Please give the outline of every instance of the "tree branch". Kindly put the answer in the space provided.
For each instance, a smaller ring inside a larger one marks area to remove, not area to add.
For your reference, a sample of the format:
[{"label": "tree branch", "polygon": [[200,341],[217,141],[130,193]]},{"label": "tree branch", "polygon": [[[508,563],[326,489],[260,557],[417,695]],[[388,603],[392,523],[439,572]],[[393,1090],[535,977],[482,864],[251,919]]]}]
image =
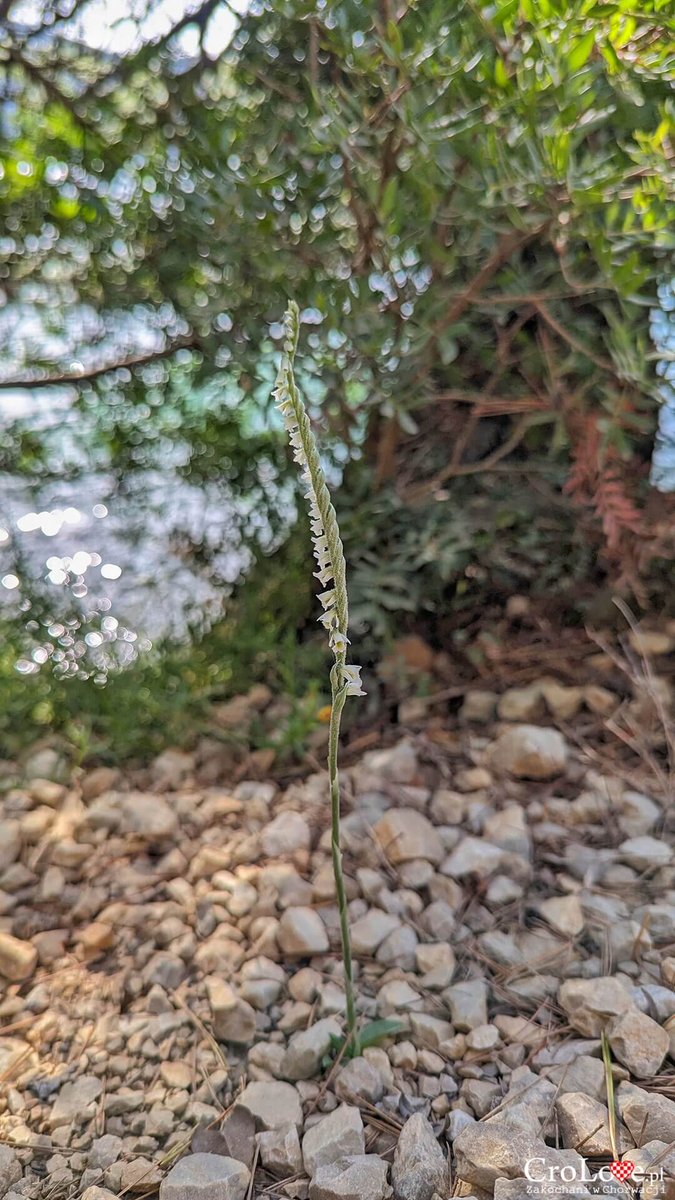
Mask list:
[{"label": "tree branch", "polygon": [[47,387],[66,386],[77,386],[120,369],[130,369],[167,358],[181,349],[198,349],[199,345],[198,340],[194,337],[175,339],[160,350],[152,351],[99,367],[87,369],[79,373],[66,373],[56,376],[30,378],[26,377],[0,380],[0,390],[19,389],[33,390]]},{"label": "tree branch", "polygon": [[587,358],[602,370],[615,374],[616,370],[613,363],[609,360],[597,356],[562,325],[550,312],[544,303],[540,301],[534,301],[534,305],[538,313],[551,329],[569,345]]}]

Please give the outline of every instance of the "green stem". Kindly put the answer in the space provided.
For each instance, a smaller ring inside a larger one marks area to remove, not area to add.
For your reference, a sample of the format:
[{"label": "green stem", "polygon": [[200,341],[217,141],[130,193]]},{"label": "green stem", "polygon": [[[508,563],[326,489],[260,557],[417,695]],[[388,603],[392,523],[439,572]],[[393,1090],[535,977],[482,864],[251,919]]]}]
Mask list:
[{"label": "green stem", "polygon": [[331,671],[332,706],[329,733],[329,744],[328,763],[330,786],[332,821],[332,855],[334,876],[340,920],[346,999],[347,1032],[353,1054],[359,1053],[353,980],[353,970],[348,908],[342,863],[340,827],[340,793],[338,763],[338,752],[341,717],[347,694],[346,687],[339,685],[338,669],[336,664]]}]

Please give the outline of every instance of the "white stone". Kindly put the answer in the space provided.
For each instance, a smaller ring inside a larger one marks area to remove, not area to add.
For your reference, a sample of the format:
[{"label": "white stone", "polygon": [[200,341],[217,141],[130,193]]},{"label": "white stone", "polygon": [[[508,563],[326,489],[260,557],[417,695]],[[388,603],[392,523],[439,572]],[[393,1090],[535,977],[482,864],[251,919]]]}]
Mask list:
[{"label": "white stone", "polygon": [[611,1049],[618,1060],[638,1078],[649,1078],[657,1074],[670,1048],[669,1033],[650,1017],[636,1009],[629,1008],[612,1022],[608,1030],[608,1038]]},{"label": "white stone", "polygon": [[309,1079],[318,1074],[322,1060],[330,1050],[332,1039],[340,1036],[341,1032],[340,1026],[336,1020],[329,1017],[321,1020],[295,1034],[291,1039],[280,1065],[279,1074],[282,1078],[292,1081]]},{"label": "white stone", "polygon": [[476,875],[483,880],[496,871],[504,864],[505,852],[485,840],[467,835],[458,844],[449,856],[441,865],[441,873],[455,879],[462,879],[472,875]]},{"label": "white stone", "polygon": [[491,767],[497,771],[513,775],[520,778],[549,779],[563,773],[567,764],[568,751],[565,740],[556,729],[530,725],[519,725],[501,735],[489,748],[488,755]]},{"label": "white stone", "polygon": [[315,910],[305,907],[288,907],[280,919],[277,934],[278,945],[284,954],[307,957],[325,953],[329,950],[329,939],[321,918]]},{"label": "white stone", "polygon": [[365,1153],[365,1135],[360,1110],[355,1106],[342,1104],[307,1131],[302,1142],[302,1153],[305,1170],[309,1176],[313,1177],[319,1168],[349,1155],[361,1155]]},{"label": "white stone", "polygon": [[618,849],[618,856],[631,867],[638,871],[650,871],[670,864],[673,859],[673,848],[666,842],[646,835],[628,839],[621,844]]},{"label": "white stone", "polygon": [[412,808],[390,809],[374,826],[374,835],[389,862],[396,864],[416,859],[423,859],[433,863],[439,863],[444,855],[444,849],[436,829],[424,815]]},{"label": "white stone", "polygon": [[539,913],[543,918],[553,929],[567,937],[576,937],[581,933],[584,927],[584,916],[580,899],[578,895],[573,894],[563,897],[553,897],[541,902],[538,907]]},{"label": "white stone", "polygon": [[293,1123],[299,1130],[302,1125],[302,1109],[297,1091],[291,1084],[283,1082],[262,1082],[256,1081],[248,1084],[236,1101],[236,1107],[242,1108],[251,1113],[255,1120],[257,1129],[263,1131],[282,1128]]},{"label": "white stone", "polygon": [[397,917],[378,908],[372,908],[365,915],[354,922],[351,927],[351,939],[353,952],[357,955],[373,956],[380,945],[388,935],[400,927],[401,922]]},{"label": "white stone", "polygon": [[609,1022],[634,1007],[631,998],[626,990],[618,980],[610,976],[606,976],[589,980],[571,979],[561,984],[559,991],[559,1001],[566,1014],[571,1025],[586,1037],[597,1037],[605,1030]]},{"label": "white stone", "polygon": [[260,843],[262,851],[267,857],[274,858],[293,853],[298,850],[306,850],[310,848],[311,842],[311,835],[308,823],[301,814],[293,811],[282,811],[267,825],[263,829],[260,835]]}]

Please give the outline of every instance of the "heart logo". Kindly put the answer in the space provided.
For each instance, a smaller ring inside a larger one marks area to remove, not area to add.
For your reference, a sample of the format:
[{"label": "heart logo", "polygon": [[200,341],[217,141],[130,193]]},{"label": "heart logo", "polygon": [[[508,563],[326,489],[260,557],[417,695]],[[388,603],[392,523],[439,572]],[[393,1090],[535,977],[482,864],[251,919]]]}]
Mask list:
[{"label": "heart logo", "polygon": [[635,1169],[635,1163],[625,1160],[623,1161],[615,1161],[610,1164],[610,1170],[614,1177],[621,1182],[625,1182],[633,1173]]}]

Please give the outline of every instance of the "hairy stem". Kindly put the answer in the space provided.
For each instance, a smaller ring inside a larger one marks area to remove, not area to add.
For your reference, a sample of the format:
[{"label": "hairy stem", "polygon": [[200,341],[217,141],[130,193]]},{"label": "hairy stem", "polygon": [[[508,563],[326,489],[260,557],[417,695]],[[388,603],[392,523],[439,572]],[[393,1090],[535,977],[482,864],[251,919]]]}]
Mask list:
[{"label": "hairy stem", "polygon": [[356,1014],[354,994],[352,958],[348,908],[342,863],[340,824],[340,794],[338,760],[338,752],[341,717],[347,695],[345,686],[340,686],[336,667],[331,672],[332,701],[330,722],[328,763],[330,786],[332,822],[332,851],[333,869],[340,920],[346,1000],[347,1032],[352,1054],[358,1054],[358,1036],[356,1026]]}]

